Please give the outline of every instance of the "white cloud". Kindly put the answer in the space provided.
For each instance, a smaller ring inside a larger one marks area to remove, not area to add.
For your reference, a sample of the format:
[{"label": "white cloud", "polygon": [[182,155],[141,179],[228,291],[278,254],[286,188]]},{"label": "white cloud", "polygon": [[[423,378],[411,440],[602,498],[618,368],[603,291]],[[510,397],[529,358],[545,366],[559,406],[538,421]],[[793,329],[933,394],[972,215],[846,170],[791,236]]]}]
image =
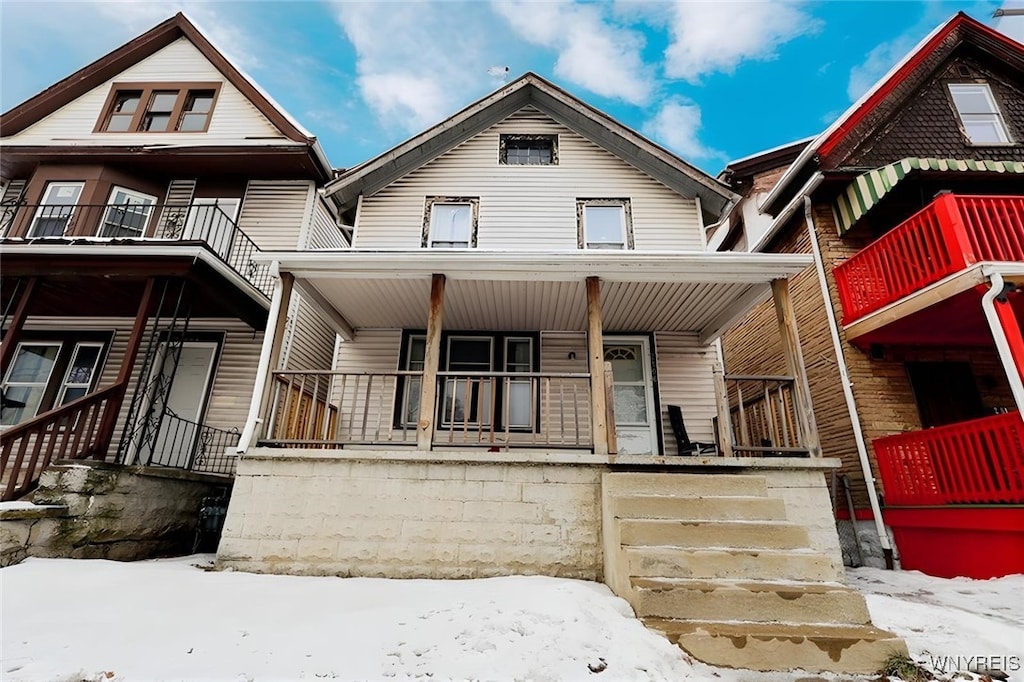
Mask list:
[{"label": "white cloud", "polygon": [[741,61],[753,59],[763,60],[773,58],[779,45],[804,34],[811,33],[819,29],[820,23],[801,8],[803,4],[796,2],[768,2],[755,0],[744,2],[692,2],[677,0],[670,22],[671,42],[665,52],[665,72],[668,77],[697,82],[702,75],[717,72],[732,73]]},{"label": "white cloud", "polygon": [[413,132],[443,120],[466,102],[469,96],[482,92],[491,84],[485,70],[494,62],[495,49],[487,38],[495,19],[486,5],[445,3],[405,3],[401,4],[335,2],[336,17],[357,54],[357,83],[366,102],[385,125]]},{"label": "white cloud", "polygon": [[907,53],[919,42],[909,34],[904,34],[891,41],[880,44],[870,51],[863,62],[851,68],[847,89],[847,95],[851,101],[856,101],[865,93]]},{"label": "white cloud", "polygon": [[688,161],[705,160],[727,160],[726,155],[722,152],[708,147],[700,141],[699,134],[702,126],[701,111],[698,105],[688,100],[679,97],[667,99],[656,115],[643,126],[643,133],[672,150]]},{"label": "white cloud", "polygon": [[651,70],[644,63],[641,55],[645,42],[641,34],[610,22],[601,12],[603,8],[597,5],[566,2],[551,2],[537,3],[521,2],[495,2],[494,8],[522,38],[530,42],[556,51],[558,55],[553,70],[555,75],[604,97],[619,99],[632,104],[644,104],[650,99],[653,89]]}]

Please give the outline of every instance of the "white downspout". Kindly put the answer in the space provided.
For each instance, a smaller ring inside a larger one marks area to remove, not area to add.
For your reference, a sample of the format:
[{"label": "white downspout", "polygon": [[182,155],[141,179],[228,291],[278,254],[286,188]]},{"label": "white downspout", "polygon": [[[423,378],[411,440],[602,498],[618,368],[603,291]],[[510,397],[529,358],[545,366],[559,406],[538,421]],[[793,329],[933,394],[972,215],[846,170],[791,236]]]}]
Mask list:
[{"label": "white downspout", "polygon": [[271,300],[267,324],[256,371],[254,387],[248,415],[236,449],[237,454],[244,453],[253,441],[257,426],[261,422],[260,413],[262,399],[269,375],[273,341],[276,335],[276,328],[282,303],[284,286],[280,274],[278,261],[273,261],[269,268],[270,275],[276,278]]},{"label": "white downspout", "polygon": [[[820,250],[818,244],[811,209],[811,201],[809,195],[804,195],[804,214],[825,310],[828,320],[828,325],[841,379],[841,383],[852,425],[855,441],[878,537],[888,566],[891,562],[892,548],[883,520],[877,494],[875,481],[861,427],[841,341],[838,331],[838,326],[831,300]],[[856,533],[856,519],[851,520]]]},{"label": "white downspout", "polygon": [[1024,416],[1024,382],[1017,369],[1012,356],[1010,346],[995,309],[994,299],[1003,292],[1005,284],[1002,275],[997,272],[987,273],[991,283],[991,288],[982,296],[982,306],[992,334],[1001,361],[1008,379],[1015,402],[1020,413]]}]

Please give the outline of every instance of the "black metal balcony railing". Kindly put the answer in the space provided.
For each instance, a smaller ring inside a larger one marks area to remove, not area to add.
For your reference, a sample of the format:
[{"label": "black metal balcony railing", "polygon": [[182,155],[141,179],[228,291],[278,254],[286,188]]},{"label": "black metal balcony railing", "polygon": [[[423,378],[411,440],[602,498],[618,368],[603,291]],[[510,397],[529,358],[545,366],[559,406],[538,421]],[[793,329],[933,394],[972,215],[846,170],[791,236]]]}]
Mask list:
[{"label": "black metal balcony railing", "polygon": [[198,472],[234,475],[237,457],[229,451],[237,446],[240,436],[239,429],[225,430],[201,424],[179,416],[167,408],[160,423],[159,431],[146,453],[139,453],[139,463],[144,465],[169,467]]},{"label": "black metal balcony railing", "polygon": [[202,242],[223,261],[265,295],[270,296],[273,284],[268,264],[254,262],[253,257],[259,250],[254,241],[240,229],[231,217],[215,204],[153,204],[132,203],[128,204],[76,205],[46,204],[7,206],[0,209],[0,238],[20,237],[29,240],[53,238],[94,240]]}]

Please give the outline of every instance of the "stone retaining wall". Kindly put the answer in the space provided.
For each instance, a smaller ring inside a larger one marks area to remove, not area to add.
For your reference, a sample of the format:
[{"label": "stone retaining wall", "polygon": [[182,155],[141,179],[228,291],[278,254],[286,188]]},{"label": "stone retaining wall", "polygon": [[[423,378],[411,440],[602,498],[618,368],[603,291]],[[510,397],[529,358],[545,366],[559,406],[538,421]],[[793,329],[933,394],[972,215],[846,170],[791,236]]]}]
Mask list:
[{"label": "stone retaining wall", "polygon": [[200,508],[204,497],[230,493],[231,481],[225,478],[170,469],[130,467],[99,463],[75,463],[50,466],[42,475],[39,488],[31,495],[31,502],[42,507],[0,509],[0,562],[6,565],[20,561],[27,556],[132,560],[189,553],[193,547]]}]

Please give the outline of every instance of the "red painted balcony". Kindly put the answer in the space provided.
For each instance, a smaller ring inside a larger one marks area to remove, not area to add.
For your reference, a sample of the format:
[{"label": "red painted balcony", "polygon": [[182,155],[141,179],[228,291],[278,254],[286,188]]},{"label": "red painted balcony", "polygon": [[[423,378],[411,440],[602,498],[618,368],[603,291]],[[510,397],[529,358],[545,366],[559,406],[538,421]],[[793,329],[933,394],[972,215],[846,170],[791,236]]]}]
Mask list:
[{"label": "red painted balcony", "polygon": [[939,197],[926,207],[834,269],[843,312],[843,324],[849,324],[864,316],[976,263],[984,261],[1024,261],[1024,196],[970,196],[947,194]]},{"label": "red painted balcony", "polygon": [[888,506],[954,505],[967,504],[1024,504],[1024,421],[1019,411],[881,438],[873,443]]}]

